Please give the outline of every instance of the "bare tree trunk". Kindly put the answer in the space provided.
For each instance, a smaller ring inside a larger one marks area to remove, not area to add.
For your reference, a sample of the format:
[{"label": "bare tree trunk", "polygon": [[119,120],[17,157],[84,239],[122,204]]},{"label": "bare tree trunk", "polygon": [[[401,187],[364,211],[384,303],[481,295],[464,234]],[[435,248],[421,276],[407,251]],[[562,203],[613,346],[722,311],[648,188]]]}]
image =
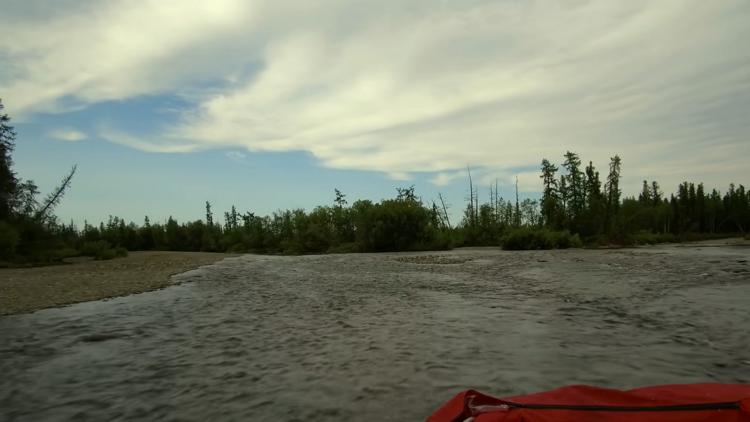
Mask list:
[{"label": "bare tree trunk", "polygon": [[64,177],[61,183],[47,198],[41,209],[36,213],[35,217],[37,220],[44,221],[48,217],[48,213],[57,205],[70,185],[78,165],[74,165],[69,174]]},{"label": "bare tree trunk", "polygon": [[444,217],[449,229],[453,229],[452,228],[448,215],[447,210],[447,208],[441,194],[439,192],[439,198],[442,206],[443,212]]},{"label": "bare tree trunk", "polygon": [[470,196],[469,200],[470,204],[469,212],[470,216],[470,222],[472,227],[475,226],[476,220],[476,211],[474,208],[474,191],[472,178],[469,165],[467,166],[467,170],[470,188]]},{"label": "bare tree trunk", "polygon": [[499,207],[499,200],[498,181],[496,177],[495,184],[495,200],[494,204],[495,216],[496,223],[499,219],[500,212]]}]

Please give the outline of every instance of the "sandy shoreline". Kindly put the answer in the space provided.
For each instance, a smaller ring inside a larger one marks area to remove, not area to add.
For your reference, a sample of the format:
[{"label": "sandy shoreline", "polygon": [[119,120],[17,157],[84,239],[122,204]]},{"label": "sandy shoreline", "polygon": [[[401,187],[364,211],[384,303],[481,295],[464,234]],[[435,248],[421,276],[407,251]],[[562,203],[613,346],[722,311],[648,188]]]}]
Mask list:
[{"label": "sandy shoreline", "polygon": [[162,288],[169,285],[171,276],[236,255],[217,253],[151,251],[149,252],[131,252],[127,257],[106,261],[87,261],[64,265],[30,268],[0,269],[0,315],[16,314],[81,302],[133,294]]}]

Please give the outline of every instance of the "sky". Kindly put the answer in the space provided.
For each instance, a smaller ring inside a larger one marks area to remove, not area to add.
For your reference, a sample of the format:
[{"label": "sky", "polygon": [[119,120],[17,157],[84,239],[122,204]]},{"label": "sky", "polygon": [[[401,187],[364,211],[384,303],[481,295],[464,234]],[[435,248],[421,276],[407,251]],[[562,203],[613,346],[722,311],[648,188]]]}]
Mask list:
[{"label": "sky", "polygon": [[181,220],[203,218],[205,200],[220,214],[234,203],[239,210],[260,213],[332,203],[336,187],[353,199],[381,199],[394,196],[396,187],[413,185],[426,203],[441,193],[457,216],[468,194],[465,169],[470,166],[482,198],[489,198],[489,186],[497,180],[503,197],[512,198],[516,176],[522,197],[538,197],[541,188],[538,170],[542,157],[559,164],[566,150],[578,152],[584,162],[592,161],[605,178],[610,156],[622,156],[624,193],[637,194],[643,179],[657,180],[668,193],[685,179],[723,190],[732,182],[748,184],[750,145],[750,5],[747,0],[572,0],[568,1],[468,0],[247,1],[117,0],[0,0],[0,97],[18,132],[14,157],[16,171],[48,192],[75,163],[79,166],[72,188],[57,211],[62,220],[98,222],[113,214],[141,223],[145,214],[158,221],[172,215]]}]

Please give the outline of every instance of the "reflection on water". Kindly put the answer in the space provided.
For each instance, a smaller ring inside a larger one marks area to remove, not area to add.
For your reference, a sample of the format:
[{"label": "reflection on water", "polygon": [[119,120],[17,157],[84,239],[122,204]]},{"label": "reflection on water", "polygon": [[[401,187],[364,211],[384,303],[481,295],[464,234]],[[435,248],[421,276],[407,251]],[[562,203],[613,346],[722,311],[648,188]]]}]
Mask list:
[{"label": "reflection on water", "polygon": [[750,278],[747,248],[661,248],[633,251],[575,251],[507,253],[485,249],[456,251],[413,259],[411,255],[353,255],[294,257],[242,256],[178,277],[191,282],[155,292],[0,319],[0,419],[13,421],[68,420],[269,420],[394,421],[421,420],[451,395],[470,386],[494,394],[519,394],[576,382],[615,387],[697,381],[750,382]]}]

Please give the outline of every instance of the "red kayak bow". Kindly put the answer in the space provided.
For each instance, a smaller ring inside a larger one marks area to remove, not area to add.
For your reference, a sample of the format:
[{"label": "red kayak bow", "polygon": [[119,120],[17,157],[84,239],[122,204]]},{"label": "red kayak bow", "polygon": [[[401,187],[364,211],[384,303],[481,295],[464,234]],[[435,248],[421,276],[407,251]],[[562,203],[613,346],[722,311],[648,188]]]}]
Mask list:
[{"label": "red kayak bow", "polygon": [[666,385],[641,388],[625,391],[581,385],[569,386],[541,393],[499,399],[471,390],[460,393],[445,404],[426,420],[430,422],[584,422],[588,421],[609,422],[643,421],[650,422],[750,422],[750,385],[705,383],[700,384]]}]

